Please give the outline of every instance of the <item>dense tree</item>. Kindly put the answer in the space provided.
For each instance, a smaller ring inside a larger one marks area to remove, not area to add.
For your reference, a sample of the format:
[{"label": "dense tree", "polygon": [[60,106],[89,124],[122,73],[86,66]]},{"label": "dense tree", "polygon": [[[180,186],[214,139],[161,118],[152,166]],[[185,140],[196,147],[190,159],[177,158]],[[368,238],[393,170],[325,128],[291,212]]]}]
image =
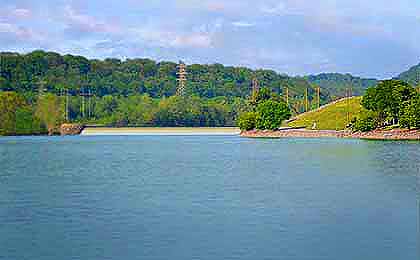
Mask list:
[{"label": "dense tree", "polygon": [[280,102],[272,100],[268,100],[259,104],[257,108],[256,124],[256,128],[264,130],[265,129],[274,130],[280,127],[283,121],[290,118],[291,114],[290,110],[284,102]]},{"label": "dense tree", "polygon": [[389,125],[391,121],[394,124],[399,123],[400,126],[408,128],[420,128],[420,96],[416,93],[416,89],[411,86],[407,83],[399,80],[386,80],[381,82],[375,87],[369,88],[362,100],[362,106],[368,111],[364,111],[358,119],[354,121],[353,129],[357,131],[369,131],[379,127]]},{"label": "dense tree", "polygon": [[248,112],[241,114],[238,120],[237,124],[240,129],[244,131],[247,131],[252,130],[256,128],[256,123],[257,113],[255,112]]},{"label": "dense tree", "polygon": [[17,93],[11,92],[0,92],[0,134],[7,135],[16,134],[16,112],[22,108],[26,106],[25,101],[22,96],[18,95]]},{"label": "dense tree", "polygon": [[41,127],[39,120],[35,117],[33,109],[25,100],[23,96],[17,93],[13,92],[0,92],[0,135],[18,135],[39,134],[45,132]]},{"label": "dense tree", "polygon": [[36,112],[36,116],[40,119],[41,123],[47,128],[49,136],[57,132],[60,125],[63,121],[63,117],[64,105],[60,98],[52,94],[46,94],[39,97],[37,104]]},{"label": "dense tree", "polygon": [[420,128],[420,95],[417,95],[417,97],[405,102],[402,104],[402,108],[400,112],[400,124],[402,127],[411,128]]},{"label": "dense tree", "polygon": [[403,102],[407,101],[415,96],[415,89],[408,84],[402,81],[396,80],[386,80],[380,82],[376,87],[372,87],[368,89],[362,101],[362,105],[367,109],[377,112],[379,116],[379,120],[383,122],[387,119],[391,119],[394,123],[398,122],[398,118]]},{"label": "dense tree", "polygon": [[355,131],[367,132],[375,129],[379,126],[378,117],[378,113],[372,111],[366,110],[361,113],[360,117],[352,121],[352,129]]},{"label": "dense tree", "polygon": [[379,82],[375,79],[369,79],[365,78],[355,77],[350,74],[328,73],[324,73],[316,75],[312,75],[305,77],[311,84],[318,86],[322,86],[324,92],[326,91],[332,98],[346,96],[346,90],[351,89],[353,95],[360,95],[364,94],[365,90],[370,87],[374,87]]},{"label": "dense tree", "polygon": [[[130,59],[123,61],[117,59],[89,60],[81,56],[67,55],[63,56],[53,52],[35,51],[27,54],[7,53],[0,53],[0,90],[11,90],[19,92],[28,91],[36,92],[42,84],[50,92],[58,94],[61,87],[69,88],[74,95],[79,89],[89,87],[96,96],[121,95],[126,96],[146,93],[153,98],[159,98],[173,96],[176,90],[177,64],[172,62],[157,62],[147,59]],[[226,67],[220,64],[206,65],[194,64],[187,67],[188,75],[187,94],[206,98],[222,96],[230,98],[237,97],[247,98],[251,91],[251,82],[253,78],[257,78],[261,86],[280,95],[285,87],[290,88],[290,101],[301,98],[306,88],[311,88],[309,82],[302,78],[296,78],[282,75],[270,70],[255,70],[239,67]],[[329,96],[323,96],[323,101],[328,101]]]}]

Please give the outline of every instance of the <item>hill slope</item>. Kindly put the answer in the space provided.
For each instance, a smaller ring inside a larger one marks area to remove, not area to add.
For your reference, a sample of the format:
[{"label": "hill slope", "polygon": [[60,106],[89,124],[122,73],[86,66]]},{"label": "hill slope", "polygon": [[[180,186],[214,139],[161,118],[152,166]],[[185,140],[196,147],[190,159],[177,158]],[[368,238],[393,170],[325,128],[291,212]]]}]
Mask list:
[{"label": "hill slope", "polygon": [[[82,89],[88,89],[96,96],[128,96],[138,94],[147,94],[155,99],[175,95],[177,86],[177,64],[173,62],[157,61],[146,59],[132,59],[122,60],[116,59],[94,60],[79,56],[67,55],[39,50],[24,54],[6,52],[0,53],[1,64],[0,69],[0,90],[10,90],[20,92],[37,92],[41,86],[49,92],[57,94],[64,88],[70,89],[70,95],[75,95]],[[306,80],[287,76],[271,70],[253,70],[242,67],[224,66],[220,64],[193,64],[187,66],[188,78],[186,90],[187,94],[207,98],[222,97],[233,98],[238,97],[245,98],[250,95],[253,78],[258,78],[260,87],[266,87],[280,94],[288,87],[292,103],[303,96],[306,88],[313,88]],[[325,103],[331,99],[323,94],[322,98]],[[314,94],[315,90],[309,93]]]},{"label": "hill slope", "polygon": [[329,96],[342,97],[346,96],[346,88],[352,88],[352,94],[357,96],[362,95],[367,88],[373,86],[377,84],[377,79],[369,79],[352,76],[351,74],[329,73],[323,73],[316,75],[312,75],[305,77],[311,84],[319,86],[323,89],[325,89],[329,92]]},{"label": "hill slope", "polygon": [[419,64],[412,67],[407,71],[400,74],[397,78],[406,82],[414,86],[416,86],[420,85],[420,64]]},{"label": "hill slope", "polygon": [[353,118],[358,116],[362,109],[361,102],[362,97],[354,97],[347,99],[345,98],[331,103],[324,106],[319,109],[302,114],[296,117],[296,119],[288,124],[288,126],[293,127],[303,127],[312,128],[315,121],[316,125],[316,129],[321,130],[341,130],[345,129],[347,124],[349,123],[347,119],[347,112],[349,112],[350,120]]}]

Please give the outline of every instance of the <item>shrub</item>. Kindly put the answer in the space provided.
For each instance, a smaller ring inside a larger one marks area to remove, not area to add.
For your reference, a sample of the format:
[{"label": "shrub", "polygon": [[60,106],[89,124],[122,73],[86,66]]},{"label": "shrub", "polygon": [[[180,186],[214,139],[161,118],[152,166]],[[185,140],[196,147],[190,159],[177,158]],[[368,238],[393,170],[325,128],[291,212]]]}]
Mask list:
[{"label": "shrub", "polygon": [[377,128],[379,124],[378,114],[374,112],[370,111],[363,111],[360,116],[360,117],[356,119],[353,125],[353,130],[356,131],[366,132],[371,131]]},{"label": "shrub", "polygon": [[237,124],[240,129],[244,131],[247,131],[255,129],[256,125],[256,120],[257,114],[254,112],[248,112],[240,115],[237,121]]},{"label": "shrub", "polygon": [[409,129],[414,128],[420,128],[420,97],[417,97],[417,98],[407,101],[403,103],[402,108],[399,115],[399,122],[401,126]]},{"label": "shrub", "polygon": [[267,100],[259,104],[257,108],[256,125],[257,129],[265,130],[266,129],[270,130],[274,130],[280,127],[283,121],[290,118],[291,114],[290,110],[287,105],[283,102],[279,102],[271,100]]}]

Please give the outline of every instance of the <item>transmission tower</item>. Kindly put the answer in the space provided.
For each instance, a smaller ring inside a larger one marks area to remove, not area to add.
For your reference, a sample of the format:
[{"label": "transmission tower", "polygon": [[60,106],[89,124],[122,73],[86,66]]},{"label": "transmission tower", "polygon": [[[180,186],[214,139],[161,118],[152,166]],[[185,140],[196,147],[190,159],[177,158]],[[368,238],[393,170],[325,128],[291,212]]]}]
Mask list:
[{"label": "transmission tower", "polygon": [[187,81],[187,77],[186,64],[181,61],[180,60],[178,67],[178,71],[177,73],[178,77],[177,82],[178,80],[178,85],[176,93],[179,96],[184,96],[185,94],[185,90]]}]

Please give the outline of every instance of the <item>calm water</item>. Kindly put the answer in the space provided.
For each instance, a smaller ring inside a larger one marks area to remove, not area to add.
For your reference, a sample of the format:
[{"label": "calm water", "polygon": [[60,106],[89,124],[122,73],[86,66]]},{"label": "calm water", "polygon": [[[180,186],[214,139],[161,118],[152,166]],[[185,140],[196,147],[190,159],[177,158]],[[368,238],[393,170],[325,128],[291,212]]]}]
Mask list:
[{"label": "calm water", "polygon": [[256,140],[217,136],[163,137],[156,136],[104,137],[14,137],[0,138],[0,259],[99,259],[335,259],[418,260],[418,219],[419,213],[417,201],[420,143],[376,142],[353,140],[319,139]]}]

